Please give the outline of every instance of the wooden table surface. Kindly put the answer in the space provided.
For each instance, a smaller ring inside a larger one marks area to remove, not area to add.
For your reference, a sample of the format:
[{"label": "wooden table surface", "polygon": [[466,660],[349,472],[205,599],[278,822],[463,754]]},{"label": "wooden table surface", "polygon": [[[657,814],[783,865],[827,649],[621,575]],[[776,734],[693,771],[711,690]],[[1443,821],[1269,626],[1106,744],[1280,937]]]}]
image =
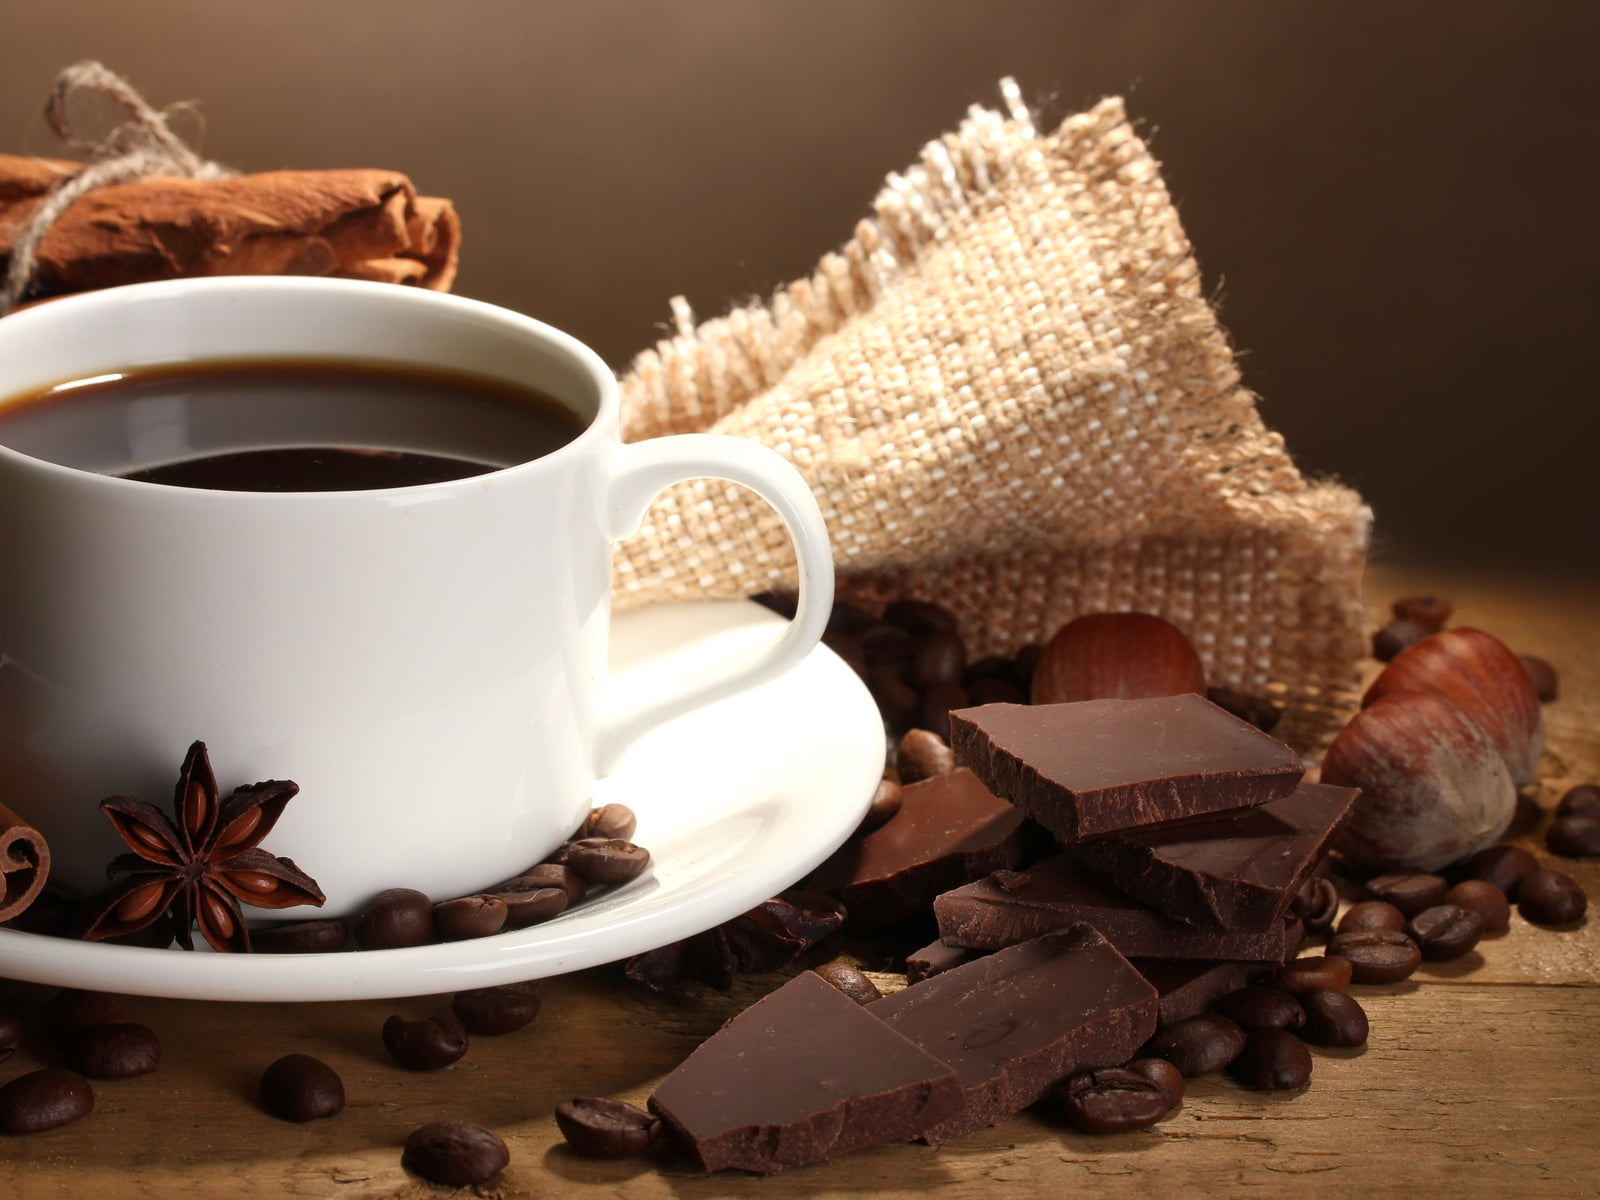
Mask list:
[{"label": "wooden table surface", "polygon": [[[720,1022],[779,981],[774,977],[742,980],[729,998],[702,991],[688,1001],[651,997],[599,970],[539,983],[543,1012],[535,1027],[503,1038],[479,1038],[461,1063],[433,1074],[401,1072],[384,1055],[378,1029],[391,1012],[417,1016],[447,1010],[448,996],[391,1001],[268,1005],[129,999],[130,1015],[158,1030],[165,1046],[161,1068],[142,1078],[96,1084],[97,1111],[71,1126],[38,1135],[0,1139],[0,1196],[261,1196],[418,1197],[447,1193],[399,1167],[400,1143],[417,1124],[444,1118],[473,1120],[497,1130],[511,1146],[512,1164],[481,1195],[512,1197],[613,1195],[627,1197],[995,1195],[994,1183],[1052,1194],[1247,1196],[1600,1196],[1600,912],[1593,911],[1576,930],[1550,930],[1520,920],[1461,962],[1427,967],[1401,985],[1354,989],[1372,1019],[1369,1045],[1354,1051],[1316,1049],[1312,1085],[1298,1094],[1253,1094],[1218,1076],[1192,1081],[1184,1106],[1149,1132],[1089,1137],[1033,1112],[944,1146],[887,1145],[767,1179],[728,1173],[703,1177],[668,1156],[601,1164],[566,1153],[552,1122],[556,1103],[578,1095],[613,1095],[642,1103],[657,1082]],[[1563,698],[1546,708],[1549,740],[1537,798],[1544,816],[1567,785],[1600,778],[1600,602],[1581,586],[1375,567],[1367,585],[1374,612],[1399,593],[1433,591],[1456,599],[1457,622],[1487,628],[1520,651],[1542,654],[1562,670]],[[305,1125],[285,1124],[259,1111],[254,1092],[261,1067],[289,1051],[316,1054],[341,1072],[350,1103],[338,1117]],[[49,992],[32,985],[0,984],[0,1002],[28,1014]],[[1600,902],[1600,861],[1558,862]],[[45,1062],[28,1047],[0,1067],[0,1081]],[[1522,836],[1543,858],[1540,822]]]}]

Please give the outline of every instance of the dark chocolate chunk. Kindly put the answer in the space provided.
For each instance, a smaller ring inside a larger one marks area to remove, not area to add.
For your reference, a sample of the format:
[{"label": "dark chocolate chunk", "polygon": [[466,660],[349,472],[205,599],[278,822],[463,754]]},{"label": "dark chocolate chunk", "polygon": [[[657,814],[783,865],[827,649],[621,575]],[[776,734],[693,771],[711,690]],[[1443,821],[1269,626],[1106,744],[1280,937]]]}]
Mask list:
[{"label": "dark chocolate chunk", "polygon": [[1106,875],[1120,891],[1175,918],[1220,929],[1260,929],[1268,927],[1287,910],[1355,800],[1357,789],[1304,783],[1289,796],[1262,804],[1081,842],[1074,848],[1082,863]]},{"label": "dark chocolate chunk", "polygon": [[937,894],[1021,861],[1026,850],[1023,814],[985,788],[970,770],[958,769],[902,787],[900,810],[881,827],[844,845],[805,882],[807,889],[839,894],[847,907],[853,929],[878,930],[926,910]]},{"label": "dark chocolate chunk", "polygon": [[955,1072],[873,1015],[875,1005],[861,1006],[811,972],[803,972],[726,1023],[661,1083],[648,1105],[703,1170],[734,1168],[765,1174],[817,1162],[878,1142],[910,1139],[957,1115],[963,1104],[963,1090]]},{"label": "dark chocolate chunk", "polygon": [[1300,784],[1305,768],[1295,751],[1196,694],[1128,700],[1096,700],[1050,705],[991,705],[952,713],[950,741],[958,761],[973,768],[983,782],[1066,842],[1222,810],[1261,804],[1289,795]]},{"label": "dark chocolate chunk", "polygon": [[947,946],[942,942],[936,941],[907,956],[906,961],[906,972],[908,984],[916,983],[957,967],[978,957],[982,952],[963,948]]},{"label": "dark chocolate chunk", "polygon": [[1263,930],[1218,931],[1183,923],[1140,904],[1092,876],[1069,855],[1062,854],[1030,867],[1025,882],[1008,889],[991,877],[939,895],[933,904],[941,942],[974,949],[996,949],[1080,922],[1092,924],[1126,957],[1216,959],[1281,963],[1296,953],[1303,933],[1299,921],[1285,917]]},{"label": "dark chocolate chunk", "polygon": [[1158,1027],[1165,1027],[1209,1011],[1217,1000],[1255,981],[1269,968],[1258,962],[1218,961],[1140,958],[1133,960],[1133,964],[1158,992]]},{"label": "dark chocolate chunk", "polygon": [[1098,932],[1080,925],[1021,943],[911,986],[872,1004],[869,1011],[956,1070],[965,1093],[964,1111],[921,1134],[924,1140],[936,1143],[1000,1122],[1043,1098],[1065,1075],[1125,1063],[1156,1028],[1156,992]]}]

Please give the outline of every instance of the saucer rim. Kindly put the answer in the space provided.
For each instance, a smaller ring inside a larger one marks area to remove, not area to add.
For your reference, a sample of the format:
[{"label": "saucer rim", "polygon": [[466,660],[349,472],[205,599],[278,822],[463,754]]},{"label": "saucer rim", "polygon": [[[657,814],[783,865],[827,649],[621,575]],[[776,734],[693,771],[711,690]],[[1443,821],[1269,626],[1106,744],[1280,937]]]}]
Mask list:
[{"label": "saucer rim", "polygon": [[[883,766],[884,744],[877,706],[855,671],[820,643],[797,668],[773,681],[667,722],[643,737],[621,758],[613,775],[597,784],[595,803],[629,802],[646,824],[652,810],[628,798],[627,788],[648,782],[657,760],[685,757],[679,738],[710,740],[718,724],[746,725],[769,737],[800,738],[802,747],[827,749],[803,759],[811,777],[770,781],[764,800],[777,803],[781,826],[794,828],[780,855],[758,837],[753,858],[717,879],[693,872],[662,885],[654,872],[594,898],[599,913],[581,905],[549,922],[478,939],[398,949],[304,954],[229,955],[89,943],[0,928],[0,977],[28,982],[179,999],[288,1002],[398,998],[536,980],[621,960],[728,921],[802,879],[837,849],[860,824]],[[614,615],[617,629],[637,633],[649,623],[684,641],[665,644],[664,653],[713,653],[716,644],[787,623],[755,602],[734,600],[655,605]],[[721,765],[732,787],[737,767],[773,745],[735,740],[744,758],[726,755],[726,738],[722,755],[695,758],[700,783]],[[810,714],[804,723],[792,719],[796,709]],[[761,714],[786,718],[760,722]]]}]

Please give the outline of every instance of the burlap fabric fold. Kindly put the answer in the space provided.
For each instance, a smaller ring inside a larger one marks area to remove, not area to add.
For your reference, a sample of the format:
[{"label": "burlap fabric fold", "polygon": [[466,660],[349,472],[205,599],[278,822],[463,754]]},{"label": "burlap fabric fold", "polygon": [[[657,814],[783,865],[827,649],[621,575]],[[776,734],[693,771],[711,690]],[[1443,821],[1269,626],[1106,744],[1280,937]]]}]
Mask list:
[{"label": "burlap fabric fold", "polygon": [[[677,300],[678,334],[637,357],[622,381],[626,438],[709,430],[761,440],[790,458],[814,487],[834,540],[842,597],[872,609],[895,597],[931,598],[956,610],[972,653],[1010,653],[1084,611],[1135,610],[1160,614],[1189,632],[1206,664],[1209,682],[1275,697],[1287,707],[1279,735],[1308,750],[1325,743],[1353,707],[1364,643],[1360,584],[1371,514],[1350,488],[1306,480],[1260,417],[1202,289],[1197,265],[1155,161],[1113,98],[1041,135],[1007,80],[1008,114],[974,108],[956,131],[926,146],[918,164],[891,178],[848,245],[772,298],[698,325]],[[706,481],[674,489],[653,508],[639,537],[620,546],[614,588],[618,607],[793,587],[794,559],[775,516],[741,487]]]}]

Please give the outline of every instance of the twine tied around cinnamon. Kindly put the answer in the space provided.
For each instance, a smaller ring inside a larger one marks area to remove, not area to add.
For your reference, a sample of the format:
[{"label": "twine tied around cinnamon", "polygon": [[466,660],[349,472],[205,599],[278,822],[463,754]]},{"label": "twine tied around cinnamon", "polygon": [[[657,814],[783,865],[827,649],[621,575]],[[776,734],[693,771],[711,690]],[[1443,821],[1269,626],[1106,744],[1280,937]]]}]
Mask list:
[{"label": "twine tied around cinnamon", "polygon": [[[128,81],[94,60],[81,60],[58,74],[45,110],[46,121],[63,144],[90,157],[85,169],[63,177],[49,192],[14,237],[3,291],[0,295],[0,317],[7,313],[20,301],[32,281],[37,266],[36,253],[49,230],[74,201],[92,189],[157,175],[201,179],[224,179],[238,174],[230,168],[202,158],[168,127],[168,112],[153,109]],[[68,113],[71,100],[84,93],[105,95],[130,115],[97,143],[77,136]]]}]

